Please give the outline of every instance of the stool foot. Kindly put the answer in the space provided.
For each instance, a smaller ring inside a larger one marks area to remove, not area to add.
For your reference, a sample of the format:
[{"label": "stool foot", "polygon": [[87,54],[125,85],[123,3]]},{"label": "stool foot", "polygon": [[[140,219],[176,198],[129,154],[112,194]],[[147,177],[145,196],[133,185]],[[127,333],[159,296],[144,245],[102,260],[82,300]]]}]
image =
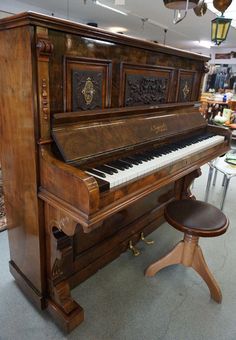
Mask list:
[{"label": "stool foot", "polygon": [[195,252],[192,264],[192,268],[199,274],[206,283],[209,289],[211,294],[211,298],[215,300],[217,303],[221,303],[222,299],[222,294],[220,288],[212,274],[209,269],[206,263],[201,249],[200,246],[196,246]]},{"label": "stool foot", "polygon": [[184,245],[184,241],[180,241],[168,254],[157,261],[153,263],[147,268],[144,275],[150,277],[153,276],[159,271],[163,268],[168,266],[181,263],[182,256]]},{"label": "stool foot", "polygon": [[206,283],[210,291],[211,297],[213,299],[218,303],[221,303],[222,299],[222,294],[220,288],[209,269],[206,263],[201,249],[198,243],[198,237],[193,236],[191,235],[185,234],[184,240],[180,242],[166,255],[157,261],[153,263],[147,268],[144,275],[149,277],[153,276],[162,269],[168,266],[176,264],[181,264],[187,267],[192,267],[202,278]]}]

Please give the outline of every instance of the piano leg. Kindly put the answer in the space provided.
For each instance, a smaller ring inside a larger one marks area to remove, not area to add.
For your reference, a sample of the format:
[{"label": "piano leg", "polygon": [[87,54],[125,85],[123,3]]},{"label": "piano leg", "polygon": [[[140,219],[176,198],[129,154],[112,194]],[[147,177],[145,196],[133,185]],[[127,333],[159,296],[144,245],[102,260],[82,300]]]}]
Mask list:
[{"label": "piano leg", "polygon": [[194,195],[192,193],[190,189],[190,187],[193,181],[201,175],[201,168],[197,169],[180,179],[180,181],[177,181],[175,185],[176,200],[177,199],[196,199]]},{"label": "piano leg", "polygon": [[84,320],[84,314],[83,310],[79,304],[73,300],[70,294],[70,288],[68,282],[65,281],[55,286],[51,290],[51,294],[54,297],[48,299],[48,310],[57,324],[67,333],[71,332],[75,328]]},{"label": "piano leg", "polygon": [[47,276],[48,289],[47,306],[49,312],[52,316],[57,324],[66,332],[70,332],[84,320],[84,312],[80,305],[71,297],[70,287],[68,279],[73,270],[73,248],[72,237],[65,234],[62,230],[66,229],[66,224],[70,224],[70,229],[74,223],[73,229],[75,229],[77,223],[67,216],[63,216],[59,209],[56,209],[45,203],[46,234],[46,254]]}]

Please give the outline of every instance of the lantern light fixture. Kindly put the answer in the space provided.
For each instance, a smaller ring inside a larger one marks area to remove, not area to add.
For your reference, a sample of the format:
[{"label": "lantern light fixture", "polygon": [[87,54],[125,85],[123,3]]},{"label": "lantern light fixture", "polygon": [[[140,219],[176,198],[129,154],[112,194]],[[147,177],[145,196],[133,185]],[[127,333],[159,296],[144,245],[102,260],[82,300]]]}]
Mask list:
[{"label": "lantern light fixture", "polygon": [[232,19],[226,18],[222,15],[219,17],[217,17],[211,21],[211,39],[215,44],[219,46],[222,42],[226,40],[231,23]]},{"label": "lantern light fixture", "polygon": [[211,21],[211,39],[215,44],[219,46],[222,42],[226,40],[231,23],[232,19],[226,18],[224,17],[224,13],[226,9],[231,5],[232,0],[213,0],[213,4],[215,8],[221,12],[221,16],[216,17],[216,18]]}]

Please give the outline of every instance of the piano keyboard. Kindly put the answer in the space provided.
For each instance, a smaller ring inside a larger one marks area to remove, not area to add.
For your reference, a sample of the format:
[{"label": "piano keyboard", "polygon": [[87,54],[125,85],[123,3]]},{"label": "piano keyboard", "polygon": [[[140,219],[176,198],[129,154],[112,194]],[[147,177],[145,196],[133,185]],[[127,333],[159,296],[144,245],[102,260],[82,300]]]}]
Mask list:
[{"label": "piano keyboard", "polygon": [[107,188],[112,188],[132,180],[137,179],[151,172],[156,171],[177,161],[184,157],[189,156],[206,149],[218,145],[224,141],[224,136],[206,134],[204,135],[200,135],[185,139],[181,141],[164,146],[157,149],[150,150],[144,153],[138,153],[134,155],[121,158],[115,161],[109,162],[103,165],[100,165],[94,168],[87,169],[85,172],[93,176],[99,180],[97,181],[104,183],[104,181],[108,183]]}]

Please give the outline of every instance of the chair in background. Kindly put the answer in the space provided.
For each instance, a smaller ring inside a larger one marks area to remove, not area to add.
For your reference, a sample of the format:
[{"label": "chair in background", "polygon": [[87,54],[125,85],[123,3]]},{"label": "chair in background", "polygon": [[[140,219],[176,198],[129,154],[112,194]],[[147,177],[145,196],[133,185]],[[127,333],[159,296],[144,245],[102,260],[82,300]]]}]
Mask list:
[{"label": "chair in background", "polygon": [[220,157],[214,160],[210,163],[209,164],[209,171],[206,189],[205,196],[205,202],[208,202],[210,188],[214,171],[215,171],[213,182],[213,186],[214,184],[215,186],[216,182],[217,171],[220,171],[223,175],[223,184],[222,182],[223,190],[222,197],[220,207],[221,210],[223,210],[226,196],[229,185],[231,178],[236,176],[236,166],[234,165],[228,164],[225,160],[226,158],[226,154],[224,157]]}]

